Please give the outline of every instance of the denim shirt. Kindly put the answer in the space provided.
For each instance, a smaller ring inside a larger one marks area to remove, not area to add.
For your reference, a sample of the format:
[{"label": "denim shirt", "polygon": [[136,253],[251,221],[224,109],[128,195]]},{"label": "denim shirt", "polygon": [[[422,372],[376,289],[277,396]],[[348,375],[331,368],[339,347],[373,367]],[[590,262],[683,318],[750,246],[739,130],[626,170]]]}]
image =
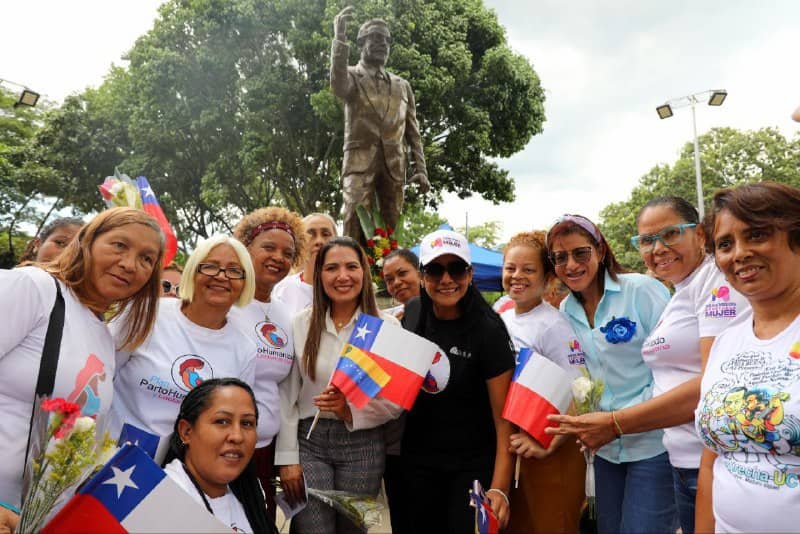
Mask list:
[{"label": "denim shirt", "polygon": [[[664,285],[655,279],[641,274],[619,274],[617,283],[605,272],[604,291],[595,313],[594,328],[590,327],[584,308],[573,294],[568,295],[561,304],[561,311],[565,313],[574,329],[585,355],[586,367],[592,377],[603,379],[605,386],[599,409],[603,411],[617,410],[643,402],[652,397],[653,375],[641,356],[642,345],[652,329],[657,325],[661,314],[670,298],[670,294]],[[597,453],[601,458],[614,463],[637,461],[653,457],[666,451],[662,443],[663,430],[655,430],[637,434],[626,434],[601,448]],[[605,326],[614,318],[625,318],[636,323],[631,340],[611,344],[600,329]]]}]

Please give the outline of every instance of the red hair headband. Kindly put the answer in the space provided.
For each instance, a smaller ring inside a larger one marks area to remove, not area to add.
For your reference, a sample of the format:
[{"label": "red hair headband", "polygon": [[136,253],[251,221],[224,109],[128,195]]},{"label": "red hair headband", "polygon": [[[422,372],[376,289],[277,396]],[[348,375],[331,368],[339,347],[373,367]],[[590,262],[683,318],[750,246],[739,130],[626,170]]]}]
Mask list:
[{"label": "red hair headband", "polygon": [[260,224],[251,230],[249,234],[249,240],[251,241],[258,235],[263,232],[267,230],[274,229],[278,229],[282,230],[286,232],[292,237],[293,241],[295,240],[295,235],[289,224],[281,221],[271,221]]},{"label": "red hair headband", "polygon": [[597,243],[602,243],[602,239],[599,231],[595,225],[588,219],[580,215],[574,215],[566,214],[558,218],[547,233],[546,240],[546,245],[549,249],[550,241],[550,234],[555,227],[564,222],[570,222],[578,226],[590,234],[594,238]]}]

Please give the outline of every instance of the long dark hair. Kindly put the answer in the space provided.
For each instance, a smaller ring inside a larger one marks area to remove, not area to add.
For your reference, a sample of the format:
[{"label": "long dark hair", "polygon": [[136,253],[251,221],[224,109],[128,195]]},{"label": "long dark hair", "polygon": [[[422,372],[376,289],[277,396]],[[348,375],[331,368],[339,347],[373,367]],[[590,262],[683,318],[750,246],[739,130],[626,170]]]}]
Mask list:
[{"label": "long dark hair", "polygon": [[325,293],[322,282],[322,268],[327,254],[332,248],[337,246],[352,249],[356,253],[363,272],[362,287],[359,299],[359,305],[362,312],[374,316],[378,316],[379,312],[370,275],[370,268],[366,254],[357,242],[351,238],[345,237],[334,237],[322,246],[316,257],[314,269],[313,292],[313,302],[309,330],[303,350],[303,369],[311,380],[315,379],[316,360],[318,354],[322,330],[325,326],[325,317],[330,307],[331,301],[329,296]]},{"label": "long dark hair", "polygon": [[[184,464],[186,449],[182,442],[178,430],[180,421],[184,420],[194,425],[201,413],[207,409],[214,393],[218,389],[224,387],[238,387],[246,391],[251,398],[258,420],[258,409],[253,391],[249,385],[236,378],[221,378],[204,381],[188,393],[181,403],[180,411],[175,421],[173,432],[169,439],[169,448],[162,467],[177,458]],[[229,486],[232,492],[242,505],[253,532],[275,532],[275,525],[268,518],[264,496],[257,477],[253,457],[244,470]],[[199,493],[208,511],[213,513],[204,493],[191,473],[186,469],[186,473]]]},{"label": "long dark hair", "polygon": [[71,226],[75,226],[79,228],[84,225],[84,221],[79,217],[61,217],[55,219],[43,227],[39,234],[30,240],[27,244],[19,261],[20,264],[28,261],[32,262],[36,261],[38,250],[45,242],[52,233],[59,229]]}]

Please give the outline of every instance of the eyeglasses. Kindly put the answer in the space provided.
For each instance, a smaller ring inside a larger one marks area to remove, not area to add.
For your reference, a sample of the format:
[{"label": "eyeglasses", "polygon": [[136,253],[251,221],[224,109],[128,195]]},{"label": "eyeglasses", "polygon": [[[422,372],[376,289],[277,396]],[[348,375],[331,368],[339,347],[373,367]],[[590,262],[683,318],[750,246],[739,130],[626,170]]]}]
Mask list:
[{"label": "eyeglasses", "polygon": [[161,280],[162,289],[164,294],[169,294],[174,290],[174,294],[178,294],[179,288],[179,284],[173,284],[168,280]]},{"label": "eyeglasses", "polygon": [[591,246],[576,247],[570,251],[560,251],[552,253],[551,258],[554,265],[558,266],[566,264],[570,255],[576,263],[587,263],[591,258],[593,247]]},{"label": "eyeglasses", "polygon": [[661,241],[664,246],[671,246],[677,244],[682,238],[684,233],[684,229],[697,226],[697,223],[686,223],[682,224],[668,226],[662,229],[658,233],[652,234],[644,234],[631,237],[631,245],[642,252],[647,252],[653,249],[657,241]]},{"label": "eyeglasses", "polygon": [[422,268],[423,275],[429,279],[438,281],[444,276],[445,272],[455,281],[459,281],[465,278],[471,269],[471,266],[465,262],[461,261],[455,261],[445,265],[438,263],[430,263]]},{"label": "eyeglasses", "polygon": [[239,267],[234,267],[222,268],[218,265],[209,263],[200,263],[196,271],[210,277],[216,277],[220,272],[224,273],[225,277],[230,280],[240,280],[245,278],[245,270]]}]

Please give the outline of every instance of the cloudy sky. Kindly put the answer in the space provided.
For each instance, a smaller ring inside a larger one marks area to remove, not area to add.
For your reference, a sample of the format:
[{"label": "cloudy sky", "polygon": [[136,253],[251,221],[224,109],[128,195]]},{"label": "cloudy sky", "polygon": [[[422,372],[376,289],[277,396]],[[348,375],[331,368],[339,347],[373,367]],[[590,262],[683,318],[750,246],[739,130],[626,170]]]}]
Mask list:
[{"label": "cloudy sky", "polygon": [[[534,137],[524,151],[501,163],[517,181],[517,201],[498,208],[478,198],[463,200],[448,196],[440,212],[454,225],[462,226],[468,212],[470,225],[501,218],[504,238],[524,229],[547,227],[561,212],[580,213],[594,218],[606,204],[626,198],[638,179],[656,164],[674,162],[682,145],[692,139],[691,110],[679,109],[671,119],[659,121],[654,108],[666,100],[709,89],[725,88],[730,95],[722,107],[699,106],[697,113],[698,134],[720,125],[750,130],[774,125],[790,136],[800,129],[789,116],[800,103],[800,77],[797,24],[800,19],[800,1],[772,0],[768,2],[684,0],[570,0],[485,0],[506,28],[511,48],[530,59],[547,92],[545,133]],[[112,63],[122,64],[121,56],[152,24],[160,0],[33,0],[6,2],[0,26],[0,78],[24,84],[58,102],[70,93],[99,84]]]}]

